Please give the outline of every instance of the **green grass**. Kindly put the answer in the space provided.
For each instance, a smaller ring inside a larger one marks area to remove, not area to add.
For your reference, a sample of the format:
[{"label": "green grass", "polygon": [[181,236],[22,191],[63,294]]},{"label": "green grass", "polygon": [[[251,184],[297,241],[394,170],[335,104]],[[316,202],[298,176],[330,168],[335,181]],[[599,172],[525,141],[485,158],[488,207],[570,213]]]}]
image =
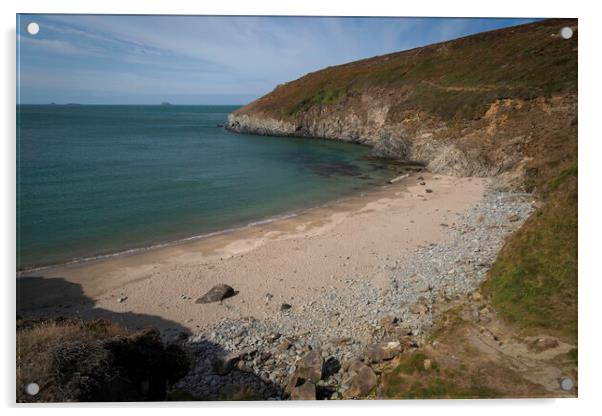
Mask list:
[{"label": "green grass", "polygon": [[489,295],[496,310],[506,319],[522,328],[536,332],[543,330],[562,337],[570,342],[576,342],[577,338],[577,178],[576,168],[572,167],[564,171],[549,183],[553,191],[545,200],[544,205],[525,223],[523,227],[509,238],[489,273],[489,277],[482,286],[483,293]]},{"label": "green grass", "polygon": [[347,98],[356,96],[370,90],[383,91],[394,96],[394,104],[389,112],[390,120],[400,119],[405,111],[424,111],[448,120],[462,120],[478,118],[483,114],[489,103],[501,98],[515,98],[526,99],[576,90],[577,74],[577,34],[569,40],[562,40],[557,35],[561,27],[568,25],[576,25],[577,21],[569,19],[555,19],[521,26],[483,33],[447,42],[416,49],[362,60],[317,71],[278,87],[272,92],[238,111],[245,112],[257,112],[281,119],[295,119],[312,108],[336,103]]},{"label": "green grass", "polygon": [[407,375],[411,375],[417,372],[422,372],[426,371],[424,368],[424,361],[428,357],[423,353],[418,352],[402,357],[397,367],[395,368],[394,373],[402,373]]},{"label": "green grass", "polygon": [[457,370],[448,369],[442,370],[436,362],[432,360],[432,367],[428,371],[424,367],[424,360],[428,358],[423,352],[416,352],[408,354],[401,355],[399,364],[391,371],[386,372],[383,377],[383,392],[386,398],[397,399],[427,399],[460,398],[490,398],[500,396],[499,392],[487,386],[485,381],[476,373],[470,373],[464,365]]}]

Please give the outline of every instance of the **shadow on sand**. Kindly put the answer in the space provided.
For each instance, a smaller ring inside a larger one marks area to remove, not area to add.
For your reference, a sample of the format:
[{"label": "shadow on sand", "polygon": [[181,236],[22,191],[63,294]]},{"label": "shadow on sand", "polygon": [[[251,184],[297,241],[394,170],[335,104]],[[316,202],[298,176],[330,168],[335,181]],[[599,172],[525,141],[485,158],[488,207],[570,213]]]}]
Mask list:
[{"label": "shadow on sand", "polygon": [[23,318],[60,318],[89,320],[105,319],[133,331],[151,328],[160,330],[165,343],[177,342],[188,351],[193,360],[189,373],[175,385],[182,390],[174,399],[179,400],[215,400],[284,398],[283,388],[278,384],[250,372],[240,371],[235,367],[225,372],[223,368],[224,359],[232,356],[232,352],[226,350],[218,344],[204,340],[200,342],[185,342],[191,334],[187,328],[177,323],[158,316],[135,313],[130,311],[118,312],[95,307],[95,302],[84,294],[80,285],[61,278],[48,278],[41,276],[20,276],[16,278],[17,298],[17,316]]}]

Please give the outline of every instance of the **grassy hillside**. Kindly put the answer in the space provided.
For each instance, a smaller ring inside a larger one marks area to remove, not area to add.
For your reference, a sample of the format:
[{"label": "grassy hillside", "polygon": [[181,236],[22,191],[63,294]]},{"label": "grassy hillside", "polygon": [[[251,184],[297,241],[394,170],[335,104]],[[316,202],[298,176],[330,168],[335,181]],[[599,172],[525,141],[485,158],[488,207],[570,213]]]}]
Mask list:
[{"label": "grassy hillside", "polygon": [[[520,230],[508,238],[481,288],[484,298],[478,301],[467,300],[439,316],[438,327],[429,344],[400,356],[389,368],[384,368],[379,389],[381,397],[404,398],[555,396],[577,392],[560,392],[556,379],[542,374],[562,374],[577,378],[577,87],[577,19],[553,19],[499,30],[420,48],[376,57],[320,70],[288,83],[233,113],[234,130],[270,134],[282,133],[355,141],[391,150],[386,155],[418,159],[434,171],[447,174],[496,176],[499,187],[531,191],[539,207]],[[571,40],[562,39],[558,32],[567,25],[575,32]],[[265,119],[277,120],[281,124],[261,125]],[[480,319],[483,311],[492,309],[485,320]]]},{"label": "grassy hillside", "polygon": [[530,331],[552,333],[573,342],[577,341],[577,199],[576,176],[572,173],[560,178],[562,190],[554,193],[517,233],[510,237],[491,269],[489,279],[483,284],[483,292],[491,296],[493,305],[499,313],[515,324]]},{"label": "grassy hillside", "polygon": [[262,114],[281,119],[293,119],[312,107],[336,103],[369,90],[381,90],[396,97],[387,117],[391,121],[402,119],[407,111],[421,111],[449,120],[460,120],[476,118],[484,114],[488,105],[497,99],[512,98],[528,99],[576,90],[577,76],[577,36],[565,41],[559,38],[559,30],[564,26],[577,26],[577,20],[558,19],[541,22],[483,33],[451,41],[331,67],[311,73],[299,79],[279,86],[269,94],[242,108],[238,112]]},{"label": "grassy hillside", "polygon": [[[312,135],[314,125],[347,124],[343,114],[354,113],[362,120],[358,129],[329,131],[329,137],[343,139],[351,132],[373,136],[371,144],[377,147],[391,135],[416,151],[411,154],[442,173],[498,175],[507,175],[505,186],[534,192],[541,206],[519,232],[509,238],[492,269],[483,289],[501,316],[524,329],[550,331],[571,341],[576,341],[577,270],[577,19],[551,19],[530,24],[497,30],[424,47],[327,68],[279,86],[268,94],[234,113],[291,121],[302,135]],[[382,109],[387,119],[378,126],[365,114]],[[559,32],[565,26],[573,27],[574,35],[570,40],[561,39]],[[437,143],[452,144],[459,152],[437,149]],[[426,130],[429,142],[422,140]]]}]

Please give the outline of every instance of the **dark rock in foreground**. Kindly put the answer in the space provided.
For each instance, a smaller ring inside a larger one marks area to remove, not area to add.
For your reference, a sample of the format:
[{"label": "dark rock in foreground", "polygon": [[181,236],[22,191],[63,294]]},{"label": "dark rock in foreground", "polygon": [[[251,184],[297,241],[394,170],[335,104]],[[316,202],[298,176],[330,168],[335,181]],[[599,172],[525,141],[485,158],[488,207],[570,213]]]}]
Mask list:
[{"label": "dark rock in foreground", "polygon": [[[134,401],[165,401],[167,387],[183,377],[188,371],[190,364],[187,354],[182,348],[174,344],[164,346],[159,331],[152,329],[131,333],[106,321],[46,321],[40,320],[17,331],[17,347],[20,353],[17,362],[17,402],[111,402]],[[34,381],[41,387],[37,395],[26,394],[26,385]]]}]

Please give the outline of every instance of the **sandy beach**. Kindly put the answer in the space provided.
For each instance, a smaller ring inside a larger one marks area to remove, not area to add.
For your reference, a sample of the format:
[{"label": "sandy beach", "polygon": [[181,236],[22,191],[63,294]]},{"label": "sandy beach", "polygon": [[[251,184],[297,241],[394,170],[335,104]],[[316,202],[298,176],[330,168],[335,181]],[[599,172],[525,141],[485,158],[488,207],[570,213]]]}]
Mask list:
[{"label": "sandy beach", "polygon": [[[283,302],[294,306],[308,303],[318,292],[339,288],[345,279],[367,280],[376,287],[385,288],[389,285],[388,275],[382,266],[390,260],[409,261],[418,248],[438,243],[445,238],[443,230],[454,223],[456,216],[474,205],[481,197],[487,183],[487,179],[446,177],[424,173],[414,173],[403,180],[302,212],[297,216],[257,225],[215,236],[135,253],[25,272],[18,278],[19,296],[19,312],[24,315],[51,315],[111,318],[131,328],[153,325],[165,331],[185,330],[195,332],[225,318],[254,317],[260,319],[278,312]],[[198,304],[194,301],[219,282],[232,286],[239,293],[221,303]]]}]

